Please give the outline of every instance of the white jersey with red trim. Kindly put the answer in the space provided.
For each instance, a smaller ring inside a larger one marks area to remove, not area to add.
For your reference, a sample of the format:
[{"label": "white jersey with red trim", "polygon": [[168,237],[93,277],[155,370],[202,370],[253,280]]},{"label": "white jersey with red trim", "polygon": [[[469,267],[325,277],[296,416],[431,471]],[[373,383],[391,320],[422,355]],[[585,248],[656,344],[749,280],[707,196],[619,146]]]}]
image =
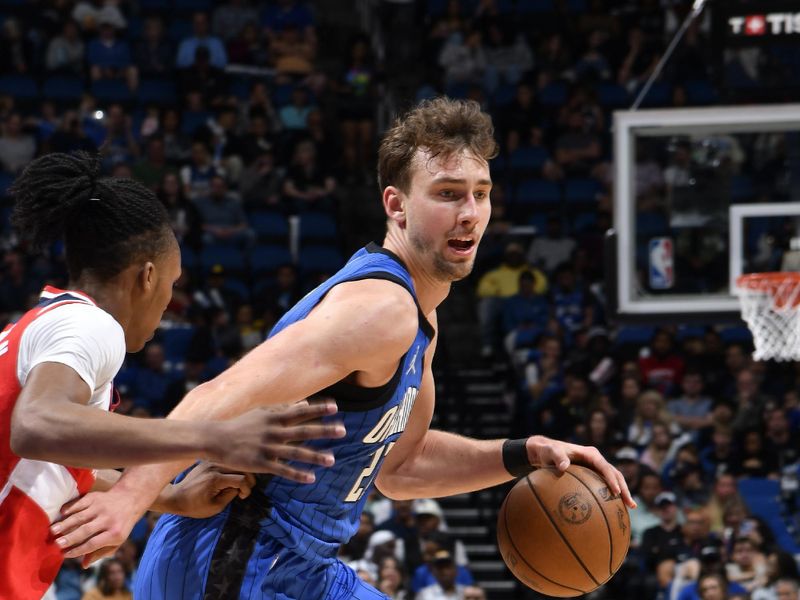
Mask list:
[{"label": "white jersey with red trim", "polygon": [[10,432],[11,416],[18,396],[31,370],[38,364],[51,361],[64,364],[75,370],[91,391],[90,405],[106,411],[112,401],[113,378],[121,366],[125,353],[124,333],[118,322],[109,314],[97,306],[91,298],[81,292],[60,290],[47,286],[42,293],[39,304],[0,334],[0,549],[0,599],[13,598],[17,600],[41,598],[54,579],[62,562],[62,555],[49,532],[49,526],[58,516],[63,504],[89,491],[94,481],[94,471],[22,458],[15,455],[10,449]]}]

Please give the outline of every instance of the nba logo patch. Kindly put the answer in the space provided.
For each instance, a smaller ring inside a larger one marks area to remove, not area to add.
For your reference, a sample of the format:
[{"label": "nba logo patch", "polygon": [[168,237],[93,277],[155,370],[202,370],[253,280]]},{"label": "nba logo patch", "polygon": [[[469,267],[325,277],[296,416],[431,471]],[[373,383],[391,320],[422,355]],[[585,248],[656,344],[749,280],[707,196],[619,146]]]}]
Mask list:
[{"label": "nba logo patch", "polygon": [[651,288],[659,290],[672,288],[674,284],[674,275],[673,244],[672,239],[668,237],[658,237],[650,240],[649,245],[649,284]]}]

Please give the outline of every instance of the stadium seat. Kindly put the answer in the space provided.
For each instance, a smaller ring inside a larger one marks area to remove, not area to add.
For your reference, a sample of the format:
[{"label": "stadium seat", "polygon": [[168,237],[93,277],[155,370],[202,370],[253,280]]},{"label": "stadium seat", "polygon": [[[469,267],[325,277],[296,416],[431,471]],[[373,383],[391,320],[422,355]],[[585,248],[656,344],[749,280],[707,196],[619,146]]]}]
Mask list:
[{"label": "stadium seat", "polygon": [[550,108],[555,108],[560,107],[566,103],[568,98],[568,90],[566,85],[562,82],[553,82],[544,87],[540,92],[539,97],[540,103],[544,106]]},{"label": "stadium seat", "polygon": [[620,327],[615,336],[614,343],[616,346],[629,345],[636,345],[643,346],[649,344],[655,333],[655,327],[643,326],[628,326],[624,327]]},{"label": "stadium seat", "polygon": [[642,238],[647,238],[662,235],[669,232],[669,224],[666,218],[661,212],[637,212],[636,219],[636,235]]},{"label": "stadium seat", "polygon": [[[671,85],[665,82],[657,81],[650,88],[645,96],[642,100],[641,106],[646,107],[663,107],[672,104],[672,89]],[[641,89],[637,89],[635,94],[632,95],[635,100],[641,92]]]},{"label": "stadium seat", "polygon": [[227,278],[223,283],[222,288],[237,295],[240,301],[243,303],[249,302],[250,296],[250,290],[245,282],[237,278]]},{"label": "stadium seat", "polygon": [[571,232],[577,234],[582,233],[592,228],[596,223],[597,219],[597,215],[596,211],[592,211],[588,212],[582,212],[575,215],[571,220]]},{"label": "stadium seat", "polygon": [[273,244],[258,245],[250,251],[250,265],[252,273],[256,276],[271,272],[283,265],[292,263],[292,257],[287,247]]},{"label": "stadium seat", "polygon": [[218,265],[227,271],[231,271],[237,273],[244,273],[246,264],[242,251],[235,247],[227,245],[214,244],[204,247],[200,256],[200,262],[204,272],[208,274],[214,266]]},{"label": "stadium seat", "polygon": [[173,43],[178,44],[184,39],[190,37],[192,34],[192,25],[190,21],[182,19],[174,19],[169,22],[167,31],[168,37]]},{"label": "stadium seat", "polygon": [[524,204],[557,204],[561,202],[561,191],[558,185],[553,182],[542,180],[528,180],[520,183],[516,190],[515,199],[517,203]]},{"label": "stadium seat", "polygon": [[159,330],[159,336],[164,352],[165,359],[172,363],[179,364],[184,362],[195,332],[194,328],[190,326],[179,326],[177,327],[163,328]]},{"label": "stadium seat", "polygon": [[5,198],[8,190],[15,178],[13,174],[4,171],[0,171],[0,198]]},{"label": "stadium seat", "polygon": [[249,77],[235,77],[230,81],[229,88],[230,93],[239,100],[244,101],[248,99],[253,82],[253,80]]},{"label": "stadium seat", "polygon": [[433,86],[426,84],[417,89],[415,93],[415,98],[417,103],[418,103],[424,100],[433,99],[439,95],[437,91]]},{"label": "stadium seat", "polygon": [[692,338],[703,338],[706,332],[706,327],[702,326],[681,326],[677,328],[675,338],[679,342]]},{"label": "stadium seat", "polygon": [[735,175],[731,178],[730,187],[730,195],[731,201],[735,203],[746,202],[754,197],[755,193],[755,186],[752,178],[746,175]]},{"label": "stadium seat", "polygon": [[608,82],[603,82],[596,87],[597,91],[598,101],[603,108],[610,109],[626,107],[632,102],[626,89],[620,85]]},{"label": "stadium seat", "polygon": [[121,79],[100,79],[93,82],[91,88],[92,94],[99,103],[128,103],[134,99],[134,95],[127,86],[126,82]]},{"label": "stadium seat", "polygon": [[752,343],[752,332],[746,327],[730,327],[724,329],[719,332],[720,338],[724,344],[737,343]]},{"label": "stadium seat", "polygon": [[684,85],[689,103],[693,105],[706,105],[714,103],[718,100],[718,95],[711,83],[705,80],[693,80],[684,82]]},{"label": "stadium seat", "polygon": [[509,83],[503,83],[497,87],[497,88],[492,95],[492,105],[497,109],[501,109],[510,105],[515,100],[517,86]]},{"label": "stadium seat", "polygon": [[153,104],[161,106],[168,105],[174,105],[177,101],[177,90],[175,82],[170,80],[156,79],[145,79],[141,81],[138,91],[139,104],[144,105]]},{"label": "stadium seat", "polygon": [[199,263],[199,259],[196,252],[192,249],[186,246],[181,246],[181,263],[183,268],[188,270],[192,272],[198,267]]},{"label": "stadium seat", "polygon": [[248,214],[248,223],[260,241],[284,241],[288,239],[289,231],[289,225],[286,218],[283,214],[273,211],[259,210]]},{"label": "stadium seat", "polygon": [[452,83],[447,85],[445,91],[445,95],[453,99],[463,99],[467,98],[469,91],[473,84],[458,82],[456,83]]},{"label": "stadium seat", "polygon": [[182,113],[181,128],[181,132],[186,135],[194,135],[197,130],[205,125],[211,116],[211,113],[204,111],[185,111]]},{"label": "stadium seat", "polygon": [[336,247],[318,245],[316,246],[309,246],[301,249],[299,253],[299,258],[298,262],[301,269],[307,273],[333,273],[341,267],[345,262],[341,254]]},{"label": "stadium seat", "polygon": [[537,234],[540,234],[546,231],[547,222],[549,218],[548,213],[537,211],[530,215],[528,220],[528,224],[533,226],[536,230]]},{"label": "stadium seat", "polygon": [[271,99],[276,109],[278,109],[290,103],[294,87],[292,84],[282,84],[275,87],[272,91]]},{"label": "stadium seat", "polygon": [[59,102],[79,102],[84,92],[84,84],[81,78],[69,76],[50,76],[45,79],[42,88],[42,94],[44,98]]},{"label": "stadium seat", "polygon": [[564,193],[565,199],[568,203],[581,204],[579,203],[590,204],[596,204],[599,196],[604,191],[601,183],[594,179],[589,178],[587,179],[570,179],[565,182],[565,188]]},{"label": "stadium seat", "polygon": [[743,478],[738,481],[738,486],[739,492],[745,500],[752,498],[777,498],[780,494],[780,482],[776,480],[761,478]]},{"label": "stadium seat", "polygon": [[513,171],[527,171],[527,175],[532,175],[542,169],[549,157],[546,149],[538,145],[533,147],[522,147],[513,151],[509,158],[509,165]]},{"label": "stadium seat", "polygon": [[309,212],[301,215],[299,232],[301,245],[308,241],[331,241],[336,240],[338,233],[336,222],[330,215],[318,212]]},{"label": "stadium seat", "polygon": [[213,3],[209,0],[173,0],[173,8],[176,12],[183,13],[188,13],[199,12],[210,13],[213,8]]},{"label": "stadium seat", "polygon": [[0,78],[0,94],[5,94],[13,96],[16,100],[36,100],[39,96],[39,91],[38,86],[34,78],[26,75],[5,75]]}]

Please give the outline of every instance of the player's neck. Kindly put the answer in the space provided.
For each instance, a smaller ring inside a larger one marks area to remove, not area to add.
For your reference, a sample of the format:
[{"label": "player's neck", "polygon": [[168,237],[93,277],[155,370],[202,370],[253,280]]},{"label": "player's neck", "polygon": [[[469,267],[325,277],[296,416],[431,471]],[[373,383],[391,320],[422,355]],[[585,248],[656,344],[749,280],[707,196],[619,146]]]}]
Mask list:
[{"label": "player's neck", "polygon": [[69,283],[69,289],[82,292],[92,298],[98,307],[110,314],[126,331],[131,318],[130,300],[124,290],[116,281],[108,282],[103,282],[91,277],[83,276]]},{"label": "player's neck", "polygon": [[450,290],[450,283],[441,281],[423,263],[419,258],[419,254],[412,250],[406,238],[396,234],[389,230],[383,242],[383,247],[397,255],[403,262],[411,275],[419,304],[424,314],[429,316],[447,296]]}]

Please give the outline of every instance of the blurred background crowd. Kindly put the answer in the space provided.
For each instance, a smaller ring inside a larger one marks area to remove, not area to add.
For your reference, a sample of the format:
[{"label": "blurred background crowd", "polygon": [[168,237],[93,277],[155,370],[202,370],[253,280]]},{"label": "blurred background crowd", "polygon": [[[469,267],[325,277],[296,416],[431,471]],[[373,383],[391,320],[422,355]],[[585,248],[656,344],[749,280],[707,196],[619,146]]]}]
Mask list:
[{"label": "blurred background crowd", "polygon": [[[754,363],[750,334],[744,327],[618,327],[607,318],[603,236],[612,223],[611,112],[629,106],[692,5],[680,0],[336,0],[314,3],[291,0],[0,0],[0,196],[30,160],[48,151],[100,151],[107,174],[141,180],[165,202],[182,247],[183,271],[157,337],[137,356],[130,356],[115,383],[122,399],[118,412],[144,417],[165,415],[191,388],[212,377],[263,340],[269,329],[292,304],[341,265],[355,248],[382,236],[383,220],[375,178],[375,145],[394,112],[439,93],[475,100],[493,115],[501,154],[491,165],[493,216],[472,275],[442,307],[437,423],[478,437],[542,434],[596,446],[622,470],[640,505],[632,514],[632,547],[622,571],[593,598],[798,600],[798,525],[796,511],[800,441],[800,371],[795,364]],[[374,494],[357,534],[340,554],[391,598],[413,600],[539,597],[517,585],[499,560],[493,536],[494,518],[506,488],[455,499],[393,502]],[[720,61],[711,53],[711,9],[692,25],[643,106],[680,107],[760,99],[761,82],[792,75],[792,65],[752,51],[730,52]],[[10,201],[1,204],[0,319],[11,321],[34,303],[43,283],[67,286],[62,247],[33,254],[9,225]],[[128,597],[139,555],[157,515],[149,514],[113,558],[89,573],[68,561],[51,593],[60,600]],[[637,173],[637,194],[656,200],[691,171],[690,159],[677,152],[643,157]]]}]

